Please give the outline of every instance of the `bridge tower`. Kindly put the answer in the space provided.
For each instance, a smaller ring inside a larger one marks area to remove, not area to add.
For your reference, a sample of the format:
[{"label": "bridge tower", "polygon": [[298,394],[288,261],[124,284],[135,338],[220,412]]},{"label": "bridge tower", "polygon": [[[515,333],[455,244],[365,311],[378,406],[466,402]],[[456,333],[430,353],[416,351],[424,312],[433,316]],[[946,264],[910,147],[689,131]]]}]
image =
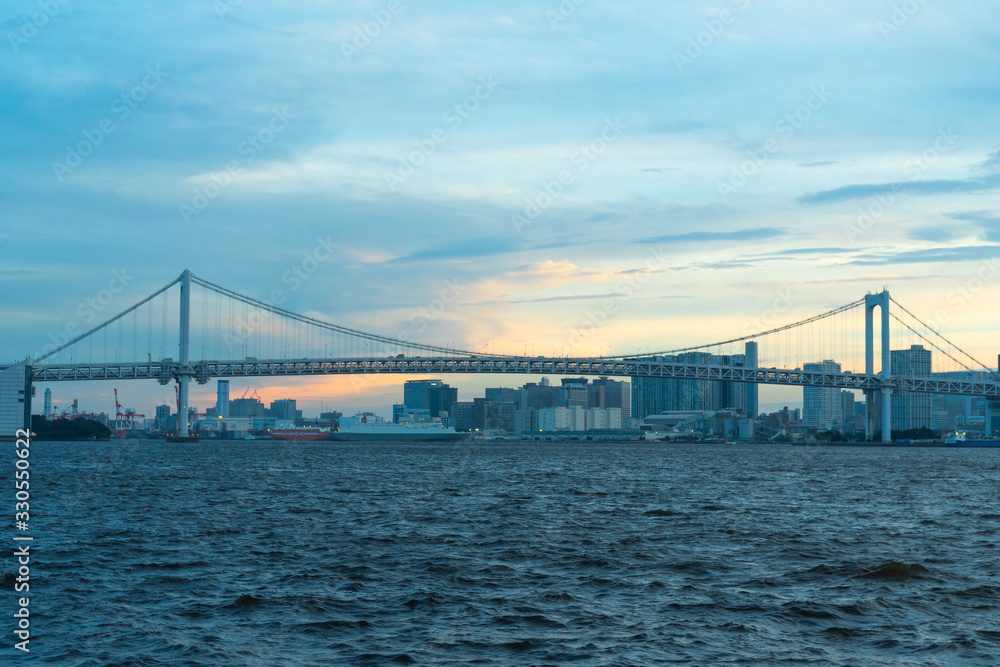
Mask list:
[{"label": "bridge tower", "polygon": [[874,311],[876,307],[880,309],[881,321],[880,329],[881,335],[881,375],[883,386],[881,392],[866,389],[866,438],[870,440],[874,433],[874,417],[873,402],[879,392],[882,400],[882,442],[891,442],[891,387],[888,382],[891,378],[889,311],[890,296],[887,289],[877,294],[865,294],[866,320],[866,374],[870,376],[874,375]]},{"label": "bridge tower", "polygon": [[181,276],[180,285],[181,292],[180,297],[179,366],[177,381],[179,389],[178,427],[177,432],[178,436],[182,438],[189,437],[188,419],[189,385],[193,373],[190,366],[190,323],[191,275],[190,271],[185,269]]}]

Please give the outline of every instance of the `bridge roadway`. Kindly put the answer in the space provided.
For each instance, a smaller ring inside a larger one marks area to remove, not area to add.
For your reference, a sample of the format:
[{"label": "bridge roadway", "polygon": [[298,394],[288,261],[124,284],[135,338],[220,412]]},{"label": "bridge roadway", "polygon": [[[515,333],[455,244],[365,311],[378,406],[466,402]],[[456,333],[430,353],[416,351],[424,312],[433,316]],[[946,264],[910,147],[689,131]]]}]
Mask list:
[{"label": "bridge roadway", "polygon": [[[643,359],[608,359],[485,356],[481,357],[405,357],[354,359],[298,359],[219,361],[192,362],[187,369],[191,376],[203,385],[213,378],[374,374],[498,374],[639,377],[721,381],[775,385],[823,387],[862,390],[880,390],[886,388],[898,391],[1000,398],[1000,384],[992,381],[977,382],[905,377],[892,378],[887,382],[879,375],[828,373],[786,369],[704,365]],[[33,382],[153,379],[165,385],[181,376],[181,364],[170,359],[155,362],[96,364],[49,364],[32,366]]]}]

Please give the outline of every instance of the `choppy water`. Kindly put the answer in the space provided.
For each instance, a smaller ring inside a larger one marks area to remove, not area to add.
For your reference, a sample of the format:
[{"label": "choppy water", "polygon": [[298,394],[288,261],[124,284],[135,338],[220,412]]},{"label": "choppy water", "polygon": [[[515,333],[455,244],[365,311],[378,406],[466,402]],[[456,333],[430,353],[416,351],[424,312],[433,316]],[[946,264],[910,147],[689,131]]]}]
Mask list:
[{"label": "choppy water", "polygon": [[[999,450],[891,449],[579,444],[377,445],[251,442],[184,444],[136,443],[35,443],[32,455],[34,565],[32,653],[27,660],[63,665],[207,665],[440,664],[465,665],[833,664],[1000,665]],[[4,618],[16,597],[8,580],[3,591]],[[3,488],[11,488],[12,465],[3,466]],[[9,548],[0,571],[16,568]]]}]

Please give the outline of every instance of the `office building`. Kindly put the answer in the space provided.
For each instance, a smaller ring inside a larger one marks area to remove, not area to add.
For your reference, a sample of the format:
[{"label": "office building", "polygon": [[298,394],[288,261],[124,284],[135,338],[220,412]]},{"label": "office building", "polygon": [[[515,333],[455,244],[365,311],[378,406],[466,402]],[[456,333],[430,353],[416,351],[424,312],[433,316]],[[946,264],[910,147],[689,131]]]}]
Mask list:
[{"label": "office building", "polygon": [[[750,392],[748,402],[747,385],[739,382],[643,377],[631,377],[631,406],[630,415],[641,419],[646,416],[674,411],[703,411],[736,410],[746,414],[757,411],[756,393]],[[689,352],[684,354],[653,357],[656,361],[676,362],[709,366],[725,366],[746,367],[748,355],[716,355],[704,352]],[[753,364],[756,365],[756,348],[747,348],[754,355]]]},{"label": "office building", "polygon": [[218,417],[227,418],[230,414],[229,410],[230,406],[229,391],[229,380],[219,380],[217,384],[217,394],[216,413]]},{"label": "office building", "polygon": [[17,364],[0,371],[0,440],[16,440],[18,429],[29,429],[31,421],[31,399],[33,389],[31,383],[31,367],[24,364]]},{"label": "office building", "polygon": [[273,419],[286,420],[294,420],[302,414],[296,408],[296,399],[280,399],[272,402],[265,416]]},{"label": "office building", "polygon": [[599,378],[592,383],[591,387],[599,390],[597,392],[592,389],[590,407],[607,408],[618,408],[621,412],[621,417],[623,421],[631,419],[631,386],[629,382],[613,380],[606,378]]},{"label": "office building", "polygon": [[[844,416],[842,406],[841,389],[828,387],[803,387],[802,425],[822,430],[839,429],[844,426]],[[841,365],[833,360],[825,360],[821,362],[807,363],[803,364],[803,372],[841,373]]]},{"label": "office building", "polygon": [[452,404],[457,403],[457,388],[453,388],[439,380],[413,380],[404,382],[404,398],[403,402],[409,409],[418,410],[427,410],[432,418],[439,418],[444,413],[450,413]]},{"label": "office building", "polygon": [[[893,430],[907,430],[932,426],[931,412],[932,396],[926,393],[904,392],[893,392],[891,399],[891,422]],[[891,350],[890,355],[890,369],[893,377],[917,377],[930,378],[932,374],[932,353],[921,345],[913,345],[907,350]]]}]

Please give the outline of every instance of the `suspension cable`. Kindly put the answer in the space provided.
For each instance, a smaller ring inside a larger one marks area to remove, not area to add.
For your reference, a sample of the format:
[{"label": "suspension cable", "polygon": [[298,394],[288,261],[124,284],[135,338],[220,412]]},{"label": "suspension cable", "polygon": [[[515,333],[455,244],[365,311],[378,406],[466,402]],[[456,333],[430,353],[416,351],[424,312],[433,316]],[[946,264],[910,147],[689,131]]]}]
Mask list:
[{"label": "suspension cable", "polygon": [[941,348],[936,344],[911,327],[909,325],[894,314],[890,312],[890,316],[920,338],[940,352],[967,370],[974,373],[977,372],[963,363]]},{"label": "suspension cable", "polygon": [[[890,296],[891,301],[902,310],[934,334],[940,338],[987,371],[992,372],[989,367],[950,341],[941,334],[921,320]],[[965,365],[958,362],[961,365]]]},{"label": "suspension cable", "polygon": [[480,353],[464,350],[453,350],[442,347],[400,340],[352,329],[295,313],[280,307],[248,297],[200,278],[192,274],[190,279],[196,284],[242,302],[282,316],[288,319],[375,342],[380,342],[404,348],[421,350],[442,353],[448,356],[465,355],[475,357],[516,358],[509,355],[501,355],[486,353]]},{"label": "suspension cable", "polygon": [[73,345],[94,333],[109,326],[142,306],[180,282],[181,278],[178,278],[143,300],[112,318],[61,346],[46,354],[34,360],[36,363],[52,356]]},{"label": "suspension cable", "polygon": [[609,357],[598,357],[598,359],[616,359],[633,358],[647,356],[660,356],[704,349],[708,347],[726,345],[751,340],[798,327],[827,318],[852,309],[864,303],[864,298],[821,314],[811,317],[804,320],[766,331],[742,337],[716,343],[672,350],[649,353],[645,355],[638,354]]}]

